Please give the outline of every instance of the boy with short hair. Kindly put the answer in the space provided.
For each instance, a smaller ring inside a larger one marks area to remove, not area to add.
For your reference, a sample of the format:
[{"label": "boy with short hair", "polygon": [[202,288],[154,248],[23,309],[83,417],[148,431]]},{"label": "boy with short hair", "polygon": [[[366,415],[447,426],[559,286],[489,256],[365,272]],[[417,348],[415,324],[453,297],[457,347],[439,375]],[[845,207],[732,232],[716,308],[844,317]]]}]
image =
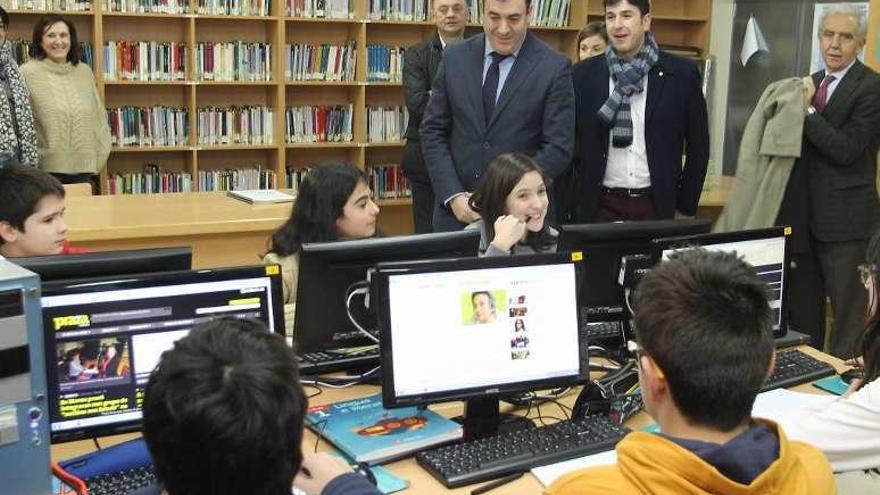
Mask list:
[{"label": "boy with short hair", "polygon": [[0,238],[0,257],[24,257],[82,253],[87,250],[70,247],[66,240],[67,226],[63,219],[65,191],[60,181],[40,169],[18,165],[0,167]]},{"label": "boy with short hair", "polygon": [[773,366],[773,346],[767,284],[759,279],[754,269],[732,253],[710,252],[698,249],[679,252],[647,273],[635,292],[634,315],[638,345],[639,381],[646,410],[660,425],[662,433],[633,432],[617,444],[617,465],[576,471],[561,478],[547,489],[548,495],[642,493],[665,494],[832,494],[836,491],[829,462],[820,451],[804,443],[789,441],[775,422],[750,417],[755,398]]},{"label": "boy with short hair", "polygon": [[301,448],[307,401],[299,380],[296,355],[281,336],[271,333],[259,321],[223,318],[204,323],[176,342],[171,350],[164,352],[145,389],[143,408],[143,432],[157,475],[167,495],[237,495],[241,494],[290,495],[292,483],[309,495],[377,495],[381,493],[363,476],[354,473],[342,459],[325,454],[303,456]]}]

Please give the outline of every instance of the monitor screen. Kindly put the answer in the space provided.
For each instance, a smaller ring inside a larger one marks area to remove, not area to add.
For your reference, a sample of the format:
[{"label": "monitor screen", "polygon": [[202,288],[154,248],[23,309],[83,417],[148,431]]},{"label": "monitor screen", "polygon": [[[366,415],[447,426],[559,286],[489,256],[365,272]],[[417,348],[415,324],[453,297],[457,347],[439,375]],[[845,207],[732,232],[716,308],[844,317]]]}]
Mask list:
[{"label": "monitor screen", "polygon": [[191,269],[192,251],[190,247],[171,247],[147,249],[107,251],[59,256],[48,256],[17,258],[10,258],[9,260],[39,275],[42,282],[59,281],[97,277],[116,276],[167,271],[187,270]]},{"label": "monitor screen", "polygon": [[624,294],[624,290],[618,282],[622,256],[640,254],[651,255],[651,241],[656,238],[708,233],[712,222],[703,218],[692,220],[667,220],[566,225],[562,226],[558,246],[559,251],[579,251],[583,253],[585,263],[582,272],[582,279],[578,282],[583,285],[582,296],[583,305],[582,310],[583,322],[626,320]]},{"label": "monitor screen", "polygon": [[145,386],[162,353],[197,324],[223,316],[260,319],[274,332],[284,334],[280,273],[277,265],[141,275],[112,281],[75,282],[44,285],[42,300],[51,441],[58,442],[135,430],[140,427],[142,397]]},{"label": "monitor screen", "polygon": [[374,283],[374,295],[377,299],[382,343],[381,348],[384,403],[388,407],[488,396],[552,386],[573,384],[580,376],[586,359],[579,343],[575,265],[568,254],[508,257],[415,263],[380,264]]},{"label": "monitor screen", "polygon": [[[366,239],[362,240],[324,243],[304,244],[300,253],[296,310],[294,326],[294,341],[296,350],[299,354],[375,343],[358,332],[346,315],[346,294],[351,285],[366,280],[368,270],[381,262],[468,257],[477,256],[480,238],[479,231],[459,231],[454,232]],[[369,331],[375,330],[375,313],[365,308],[361,299],[351,305],[353,318]]]},{"label": "monitor screen", "polygon": [[789,260],[788,249],[789,238],[787,227],[774,227],[772,228],[666,239],[658,239],[655,243],[656,247],[655,254],[665,260],[675,251],[699,246],[714,251],[735,252],[756,269],[759,277],[770,286],[769,300],[771,311],[771,320],[774,337],[784,336],[787,330],[787,285]]}]

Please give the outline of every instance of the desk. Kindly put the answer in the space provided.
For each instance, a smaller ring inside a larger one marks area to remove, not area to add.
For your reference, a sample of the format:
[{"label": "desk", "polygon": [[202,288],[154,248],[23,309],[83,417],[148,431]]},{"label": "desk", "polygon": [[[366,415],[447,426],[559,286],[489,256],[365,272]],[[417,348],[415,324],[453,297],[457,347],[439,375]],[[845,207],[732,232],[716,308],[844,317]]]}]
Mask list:
[{"label": "desk", "polygon": [[[258,264],[266,249],[269,235],[289,217],[291,203],[252,205],[230,198],[224,192],[195,192],[145,195],[93,196],[67,197],[65,219],[69,227],[68,238],[73,245],[97,251],[178,246],[191,246],[193,250],[193,268],[206,268]],[[411,209],[407,200],[380,201],[379,229],[386,235],[412,234]],[[708,189],[701,197],[698,217],[716,219],[730,195],[734,177],[716,177],[708,179]]]},{"label": "desk", "polygon": [[[410,482],[410,488],[402,493],[425,494],[443,493],[460,494],[467,494],[479,484],[472,485],[453,490],[448,490],[425,471],[418,466],[413,457],[384,465],[394,473]],[[362,385],[346,389],[326,389],[319,395],[310,401],[314,404],[327,403],[367,396],[378,392],[378,387]],[[489,495],[539,494],[543,492],[543,487],[534,476],[528,473],[520,479],[491,491]],[[53,461],[83,454],[95,449],[91,441],[78,441],[64,444],[53,445],[51,450]],[[430,407],[435,411],[448,417],[462,414],[462,402],[453,402],[435,405]],[[833,364],[839,371],[847,368],[841,360],[805,346],[801,346],[800,350]],[[627,426],[636,429],[652,424],[653,420],[643,411],[627,422]],[[135,434],[112,436],[101,440],[102,446],[107,446],[134,438]],[[306,429],[302,451],[307,452],[314,449],[316,437],[310,430]],[[573,405],[580,389],[569,392],[560,400],[568,406]],[[803,392],[824,393],[809,384],[803,384],[792,389]],[[555,405],[541,406],[545,415],[553,415],[557,413]],[[317,448],[321,451],[331,450],[331,446],[322,440]]]}]

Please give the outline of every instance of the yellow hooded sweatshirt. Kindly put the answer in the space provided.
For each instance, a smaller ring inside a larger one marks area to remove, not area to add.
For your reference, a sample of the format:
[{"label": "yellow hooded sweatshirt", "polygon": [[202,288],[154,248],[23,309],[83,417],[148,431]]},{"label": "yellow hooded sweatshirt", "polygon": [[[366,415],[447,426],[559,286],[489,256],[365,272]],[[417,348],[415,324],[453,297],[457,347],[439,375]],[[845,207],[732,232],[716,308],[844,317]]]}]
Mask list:
[{"label": "yellow hooded sweatshirt", "polygon": [[740,484],[725,477],[714,467],[690,451],[659,435],[643,432],[635,432],[626,436],[617,446],[618,465],[590,468],[570,473],[560,478],[546,490],[546,495],[595,495],[610,494],[701,495],[835,495],[836,489],[831,468],[825,456],[816,448],[800,442],[789,442],[780,428],[770,421],[756,419],[778,434],[779,441],[779,458],[748,485]]}]

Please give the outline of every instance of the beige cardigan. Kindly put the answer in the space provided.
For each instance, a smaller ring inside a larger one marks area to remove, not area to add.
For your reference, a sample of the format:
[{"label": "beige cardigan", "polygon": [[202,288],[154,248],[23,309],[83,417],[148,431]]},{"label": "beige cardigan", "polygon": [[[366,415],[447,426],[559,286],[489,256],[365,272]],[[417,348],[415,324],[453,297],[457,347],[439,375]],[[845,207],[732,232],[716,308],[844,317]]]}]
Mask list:
[{"label": "beige cardigan", "polygon": [[48,172],[75,174],[86,173],[97,174],[105,165],[110,152],[110,131],[104,106],[98,95],[93,74],[89,66],[83,62],[74,66],[69,63],[59,64],[46,58],[42,60],[31,60],[20,68],[30,92],[37,133],[39,167]]},{"label": "beige cardigan", "polygon": [[713,230],[720,232],[766,227],[774,225],[794,163],[800,157],[805,111],[801,78],[790,78],[772,83],[766,88],[746,125],[740,146],[735,182],[731,196]]}]

